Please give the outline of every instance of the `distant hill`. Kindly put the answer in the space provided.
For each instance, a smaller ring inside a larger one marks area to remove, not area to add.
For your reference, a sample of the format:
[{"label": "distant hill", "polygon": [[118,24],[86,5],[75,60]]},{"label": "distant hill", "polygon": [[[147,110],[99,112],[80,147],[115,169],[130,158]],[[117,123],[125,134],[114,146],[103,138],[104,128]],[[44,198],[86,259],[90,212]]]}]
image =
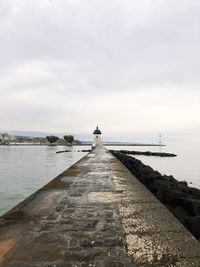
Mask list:
[{"label": "distant hill", "polygon": [[11,135],[18,136],[22,136],[37,137],[46,137],[48,135],[56,135],[60,137],[61,137],[65,134],[59,133],[49,133],[45,132],[29,131],[5,131]]}]

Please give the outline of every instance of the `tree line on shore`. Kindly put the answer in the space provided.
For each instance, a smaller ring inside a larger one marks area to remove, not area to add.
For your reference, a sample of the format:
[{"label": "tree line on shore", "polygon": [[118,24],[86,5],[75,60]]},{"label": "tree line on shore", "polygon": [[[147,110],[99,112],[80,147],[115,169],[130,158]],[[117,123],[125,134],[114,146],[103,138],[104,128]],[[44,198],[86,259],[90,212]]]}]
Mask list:
[{"label": "tree line on shore", "polygon": [[[64,135],[63,138],[65,140],[66,144],[71,145],[75,143],[78,144],[76,143],[80,141],[74,140],[74,136],[72,135]],[[47,141],[51,144],[56,144],[57,141],[61,139],[57,136],[53,135],[48,135],[50,136],[46,136]]]},{"label": "tree line on shore", "polygon": [[77,140],[75,140],[73,135],[65,135],[61,138],[55,135],[49,135],[45,137],[40,137],[22,136],[11,136],[7,134],[0,134],[0,145],[20,144],[45,144],[49,143],[51,145],[65,145],[63,144],[72,145],[80,145],[82,144],[81,141]]}]

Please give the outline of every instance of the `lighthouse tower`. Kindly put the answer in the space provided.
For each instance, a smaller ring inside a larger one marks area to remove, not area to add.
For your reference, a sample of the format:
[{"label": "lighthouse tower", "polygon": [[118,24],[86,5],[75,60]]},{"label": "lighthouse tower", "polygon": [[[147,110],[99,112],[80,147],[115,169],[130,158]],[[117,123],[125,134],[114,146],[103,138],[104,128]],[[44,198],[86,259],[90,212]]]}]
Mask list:
[{"label": "lighthouse tower", "polygon": [[95,147],[101,145],[101,132],[98,127],[99,126],[97,126],[93,133],[94,135],[94,141],[92,147]]}]

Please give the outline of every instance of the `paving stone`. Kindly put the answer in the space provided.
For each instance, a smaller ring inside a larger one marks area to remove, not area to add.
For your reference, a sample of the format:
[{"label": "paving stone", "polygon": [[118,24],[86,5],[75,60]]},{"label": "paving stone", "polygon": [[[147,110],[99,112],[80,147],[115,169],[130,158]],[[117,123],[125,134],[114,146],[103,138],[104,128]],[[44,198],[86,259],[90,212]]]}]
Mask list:
[{"label": "paving stone", "polygon": [[45,267],[81,267],[80,263],[76,262],[78,263],[72,262],[70,263],[61,263],[49,264],[43,266]]},{"label": "paving stone", "polygon": [[102,256],[105,253],[103,249],[95,248],[89,247],[91,248],[86,249],[74,250],[67,250],[64,255],[64,260],[66,261],[70,261],[75,260],[80,262],[93,259],[94,258],[98,256]]}]

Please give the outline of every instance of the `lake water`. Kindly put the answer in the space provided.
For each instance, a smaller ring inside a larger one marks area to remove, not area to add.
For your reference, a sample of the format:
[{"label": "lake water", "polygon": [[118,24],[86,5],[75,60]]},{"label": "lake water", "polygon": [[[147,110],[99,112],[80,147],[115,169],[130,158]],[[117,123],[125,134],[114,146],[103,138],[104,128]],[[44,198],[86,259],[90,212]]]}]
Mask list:
[{"label": "lake water", "polygon": [[172,175],[178,180],[183,180],[187,181],[189,186],[195,187],[200,189],[200,158],[199,154],[200,148],[200,143],[194,142],[176,142],[170,143],[163,147],[158,147],[154,146],[150,147],[141,146],[125,147],[108,147],[109,149],[122,150],[130,150],[145,151],[160,152],[164,152],[173,153],[177,155],[177,157],[160,157],[150,156],[134,155],[134,157],[140,160],[145,164],[149,165],[155,170],[159,171],[161,174]]},{"label": "lake water", "polygon": [[[88,153],[84,152],[77,152],[78,150],[87,149],[91,147],[82,146],[75,147],[57,146],[53,147],[47,146],[0,146],[0,215],[1,215],[47,183],[80,159]],[[129,147],[106,147],[109,149],[114,149],[118,150],[122,149],[144,151],[158,151],[174,153],[178,155],[176,158],[164,158],[149,156],[136,156],[136,157],[160,172],[168,175],[172,174],[177,180],[185,180],[192,183],[191,186],[200,188],[200,179],[199,175],[200,171],[199,156],[198,156],[200,145],[200,143],[173,143],[161,148],[159,147],[143,147],[139,146]],[[56,151],[70,149],[71,152],[56,154]]]},{"label": "lake water", "polygon": [[[0,146],[0,215],[1,215],[10,209],[47,183],[80,159],[88,153],[76,152],[77,150],[88,149],[90,148],[85,147],[47,146]],[[61,153],[56,154],[56,151],[63,150],[67,150],[71,150],[71,152]]]}]

